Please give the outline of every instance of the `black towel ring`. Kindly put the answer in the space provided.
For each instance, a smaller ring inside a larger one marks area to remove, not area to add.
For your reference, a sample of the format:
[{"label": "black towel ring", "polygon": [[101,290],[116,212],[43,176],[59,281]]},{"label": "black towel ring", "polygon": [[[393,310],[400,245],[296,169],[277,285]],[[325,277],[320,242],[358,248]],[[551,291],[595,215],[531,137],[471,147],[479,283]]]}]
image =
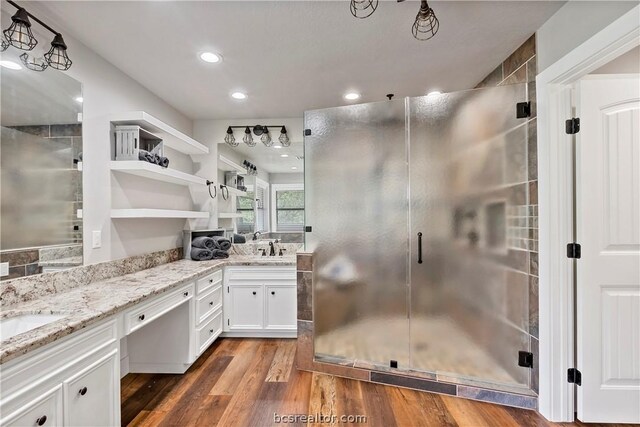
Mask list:
[{"label": "black towel ring", "polygon": [[[221,183],[220,187],[222,191],[221,191],[223,199],[226,200],[228,200],[229,196],[229,191],[226,185],[222,185]],[[226,196],[225,193],[225,189],[226,191]]]},{"label": "black towel ring", "polygon": [[213,186],[214,192],[212,195],[211,191],[211,185],[214,184],[212,181],[207,180],[206,183],[206,184],[208,187],[209,194],[212,199],[216,198],[217,194],[217,187],[215,186]]}]

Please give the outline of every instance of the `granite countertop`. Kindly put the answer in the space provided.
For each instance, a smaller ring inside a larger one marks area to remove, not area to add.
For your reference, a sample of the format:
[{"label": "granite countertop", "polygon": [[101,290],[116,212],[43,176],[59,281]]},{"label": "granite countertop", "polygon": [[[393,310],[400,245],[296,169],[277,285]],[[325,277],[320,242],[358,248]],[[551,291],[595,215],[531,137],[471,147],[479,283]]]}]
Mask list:
[{"label": "granite countertop", "polygon": [[1,318],[11,317],[23,314],[63,314],[64,318],[41,327],[17,335],[1,342],[0,357],[0,365],[106,318],[119,313],[153,296],[161,294],[193,281],[225,266],[296,266],[296,256],[290,256],[268,258],[234,255],[228,259],[196,262],[191,260],[181,260],[121,276],[80,286],[61,293],[50,294],[33,300],[20,303],[2,308]]}]

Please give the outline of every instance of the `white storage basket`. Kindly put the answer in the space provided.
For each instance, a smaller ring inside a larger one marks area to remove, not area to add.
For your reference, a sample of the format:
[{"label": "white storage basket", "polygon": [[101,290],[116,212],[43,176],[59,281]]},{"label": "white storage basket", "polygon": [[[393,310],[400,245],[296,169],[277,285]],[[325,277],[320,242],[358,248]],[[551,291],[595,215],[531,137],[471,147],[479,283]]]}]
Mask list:
[{"label": "white storage basket", "polygon": [[139,150],[145,150],[160,156],[164,156],[162,139],[138,126],[134,125],[115,126],[115,160],[139,160]]}]

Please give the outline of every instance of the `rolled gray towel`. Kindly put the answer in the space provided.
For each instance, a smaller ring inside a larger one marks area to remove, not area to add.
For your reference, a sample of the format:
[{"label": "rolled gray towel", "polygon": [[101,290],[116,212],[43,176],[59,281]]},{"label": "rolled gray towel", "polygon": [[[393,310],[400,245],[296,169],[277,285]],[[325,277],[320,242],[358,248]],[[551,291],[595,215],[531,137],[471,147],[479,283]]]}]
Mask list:
[{"label": "rolled gray towel", "polygon": [[234,234],[233,239],[234,243],[239,244],[246,243],[246,238],[243,236],[239,234]]},{"label": "rolled gray towel", "polygon": [[146,161],[151,163],[155,163],[155,155],[152,154],[145,150],[140,149],[139,152],[139,160]]},{"label": "rolled gray towel", "polygon": [[154,163],[158,165],[162,164],[161,163],[161,157],[159,155],[155,154],[153,154],[154,159]]},{"label": "rolled gray towel", "polygon": [[210,252],[212,252],[212,259],[225,259],[229,257],[229,255],[227,251],[219,249],[214,249]]},{"label": "rolled gray towel", "polygon": [[202,236],[192,239],[192,247],[193,247],[210,250],[217,249],[218,247],[215,240],[209,237],[205,236]]},{"label": "rolled gray towel", "polygon": [[169,163],[169,159],[166,157],[160,157],[159,159],[159,163],[158,163],[161,167],[166,168],[168,167]]},{"label": "rolled gray towel", "polygon": [[191,259],[197,261],[209,260],[213,259],[213,253],[211,250],[199,248],[197,247],[192,247],[191,249],[190,256],[191,254]]},{"label": "rolled gray towel", "polygon": [[225,251],[229,250],[231,247],[231,241],[228,239],[222,236],[212,236],[211,238],[214,240],[218,248],[221,249]]}]

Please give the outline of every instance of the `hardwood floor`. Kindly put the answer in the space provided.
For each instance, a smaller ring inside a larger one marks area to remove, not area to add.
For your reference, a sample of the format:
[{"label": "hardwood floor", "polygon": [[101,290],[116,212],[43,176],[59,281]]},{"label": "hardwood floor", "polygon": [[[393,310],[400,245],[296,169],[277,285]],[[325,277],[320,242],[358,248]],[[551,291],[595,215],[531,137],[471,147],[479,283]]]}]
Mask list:
[{"label": "hardwood floor", "polygon": [[[218,339],[184,375],[151,374],[128,374],[121,381],[122,411],[122,425],[139,426],[258,426],[283,425],[274,423],[274,415],[313,414],[334,415],[339,418],[335,422],[307,423],[312,426],[347,425],[339,416],[364,416],[367,420],[362,425],[387,427],[450,426],[539,426],[557,425],[548,422],[536,412],[441,395],[352,380],[321,374],[298,371],[294,366],[295,340],[263,339]],[[302,422],[288,422],[287,425],[306,425]],[[562,424],[575,426],[584,425],[580,423]]]}]

